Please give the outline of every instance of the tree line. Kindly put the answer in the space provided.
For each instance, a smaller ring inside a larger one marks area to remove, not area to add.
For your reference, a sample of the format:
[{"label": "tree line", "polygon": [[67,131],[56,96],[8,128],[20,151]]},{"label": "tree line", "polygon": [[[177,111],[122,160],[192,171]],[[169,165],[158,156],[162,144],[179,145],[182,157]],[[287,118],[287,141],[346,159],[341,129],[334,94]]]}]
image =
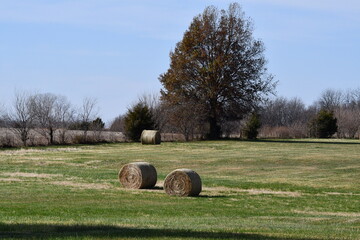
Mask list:
[{"label": "tree line", "polygon": [[[198,139],[207,139],[210,126],[202,117],[202,109],[195,106],[181,107],[176,108],[163,100],[159,94],[146,94],[140,97],[135,104],[129,107],[128,111],[112,120],[107,128],[98,114],[96,99],[90,98],[85,98],[80,106],[76,107],[64,96],[47,93],[39,93],[33,94],[16,92],[12,106],[7,109],[2,105],[0,109],[0,127],[10,130],[21,142],[23,146],[39,145],[32,137],[34,132],[44,140],[43,145],[101,142],[105,140],[99,136],[105,131],[124,133],[126,139],[121,140],[138,141],[143,129],[156,129],[163,133],[176,134],[180,137],[171,140],[183,140],[188,141]],[[223,121],[220,126],[222,138],[237,138],[254,139],[258,137],[265,138],[307,138],[311,137],[322,138],[334,137],[339,138],[352,138],[359,137],[360,129],[360,88],[352,90],[344,91],[329,89],[324,91],[314,103],[308,106],[299,98],[288,99],[283,97],[274,97],[266,101],[258,102],[256,110],[248,113],[241,119],[234,121]],[[2,131],[0,135],[0,147],[10,147],[16,145],[11,138]],[[76,136],[70,137],[71,131],[78,131]]]},{"label": "tree line", "polygon": [[[50,93],[38,93],[16,92],[12,105],[7,109],[2,105],[0,120],[0,127],[7,128],[13,133],[10,135],[8,131],[4,131],[0,134],[2,139],[0,145],[7,146],[13,146],[18,145],[14,137],[20,140],[22,146],[39,145],[39,141],[35,141],[36,136],[41,138],[42,145],[66,144],[70,142],[75,143],[86,143],[99,141],[100,132],[104,130],[105,124],[98,115],[97,104],[96,99],[86,97],[80,107],[75,107],[65,96],[57,95]],[[74,139],[69,140],[68,130],[81,130],[81,134],[74,136]],[[88,136],[88,131],[92,131],[92,137]]]},{"label": "tree line", "polygon": [[[289,99],[282,97],[275,97],[265,101],[259,102],[255,108],[256,110],[248,113],[241,119],[234,121],[222,121],[220,127],[222,129],[221,138],[236,138],[253,139],[257,137],[266,138],[328,138],[332,137],[341,138],[352,138],[359,137],[360,132],[360,88],[352,90],[345,91],[326,89],[314,103],[308,106],[299,98],[293,98]],[[110,126],[110,130],[125,132],[129,138],[137,141],[143,129],[157,129],[164,133],[177,133],[182,135],[186,141],[197,139],[207,139],[207,135],[210,127],[208,123],[201,118],[202,110],[192,106],[175,108],[170,106],[157,95],[148,94],[143,96],[138,99],[137,103],[130,107],[126,114],[120,115],[113,120]]]},{"label": "tree line", "polygon": [[[291,137],[295,138],[312,137],[329,137],[334,136],[338,138],[355,138],[356,134],[359,134],[360,122],[360,88],[344,91],[329,89],[323,91],[320,97],[311,105],[306,107],[304,103],[299,98],[294,98],[289,100],[281,97],[272,100],[263,105],[261,114],[262,130],[262,136],[267,137],[280,137],[284,138]],[[328,134],[324,134],[320,132],[321,124],[315,122],[324,117],[323,122],[328,121],[328,128],[333,130]]]}]

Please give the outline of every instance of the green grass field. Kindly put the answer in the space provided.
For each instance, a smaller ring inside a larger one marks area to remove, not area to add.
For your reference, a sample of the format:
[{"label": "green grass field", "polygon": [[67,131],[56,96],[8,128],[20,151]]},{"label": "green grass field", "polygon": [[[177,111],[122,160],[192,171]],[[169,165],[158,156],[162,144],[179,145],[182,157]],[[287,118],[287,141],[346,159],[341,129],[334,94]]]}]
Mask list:
[{"label": "green grass field", "polygon": [[[164,143],[154,146],[133,143],[35,148],[0,151],[0,239],[168,239],[268,239],[272,240],[289,239],[360,239],[360,140],[325,140],[321,142],[316,140],[268,141],[252,142],[242,141],[213,141],[182,143]],[[135,161],[146,161],[152,163],[158,170],[158,184],[154,190],[130,190],[122,188],[117,178],[117,174],[123,164]],[[203,189],[199,197],[191,197],[183,198],[166,195],[162,189],[162,184],[166,174],[177,168],[185,168],[194,169],[202,177]]]}]

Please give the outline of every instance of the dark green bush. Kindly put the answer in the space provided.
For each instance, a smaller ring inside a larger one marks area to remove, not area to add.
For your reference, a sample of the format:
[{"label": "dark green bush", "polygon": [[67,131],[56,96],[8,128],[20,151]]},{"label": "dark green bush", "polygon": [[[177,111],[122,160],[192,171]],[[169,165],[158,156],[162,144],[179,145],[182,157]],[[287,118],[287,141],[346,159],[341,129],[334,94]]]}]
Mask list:
[{"label": "dark green bush", "polygon": [[332,136],[337,132],[338,128],[337,124],[337,120],[334,116],[333,111],[321,110],[311,122],[310,125],[310,134],[312,137],[323,138],[329,138]]},{"label": "dark green bush", "polygon": [[148,130],[154,129],[155,125],[155,123],[153,119],[153,117],[148,107],[143,103],[138,103],[130,109],[128,111],[125,116],[124,121],[125,135],[130,139],[133,141],[140,141],[141,134],[143,130],[147,129]]},{"label": "dark green bush", "polygon": [[243,133],[246,139],[248,139],[252,140],[257,138],[258,133],[258,129],[259,129],[261,125],[259,115],[256,113],[252,113],[243,130]]}]

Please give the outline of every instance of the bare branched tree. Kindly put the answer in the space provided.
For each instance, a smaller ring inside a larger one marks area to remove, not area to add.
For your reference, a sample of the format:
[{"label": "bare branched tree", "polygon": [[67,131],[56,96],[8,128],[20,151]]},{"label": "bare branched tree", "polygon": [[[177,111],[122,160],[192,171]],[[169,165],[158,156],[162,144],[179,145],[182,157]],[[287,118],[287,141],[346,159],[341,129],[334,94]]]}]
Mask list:
[{"label": "bare branched tree", "polygon": [[49,93],[43,94],[37,94],[32,96],[30,103],[32,113],[34,116],[36,127],[36,131],[42,135],[51,145],[55,143],[55,134],[57,130],[59,130],[60,136],[60,142],[65,143],[65,134],[69,125],[73,119],[74,111],[71,106],[70,102],[64,96],[56,95]]},{"label": "bare branched tree", "polygon": [[83,101],[81,108],[80,106],[79,115],[79,121],[81,122],[83,133],[85,143],[87,140],[88,131],[90,130],[90,126],[91,122],[97,118],[98,111],[99,111],[97,107],[97,100],[94,98],[86,97],[88,98],[84,98]]},{"label": "bare branched tree", "polygon": [[329,111],[333,111],[340,106],[343,102],[343,94],[341,91],[337,90],[327,89],[322,93],[320,98],[319,100],[319,104],[322,110],[323,109]]},{"label": "bare branched tree", "polygon": [[165,104],[167,123],[167,127],[174,130],[176,132],[182,133],[184,136],[186,141],[192,140],[197,135],[203,135],[206,129],[204,129],[204,122],[205,116],[200,113],[203,113],[202,105],[194,102],[190,103],[184,101],[177,104],[173,104],[166,106]]},{"label": "bare branched tree", "polygon": [[124,132],[124,117],[126,116],[122,115],[120,115],[117,117],[111,122],[110,127],[110,131],[123,132]]},{"label": "bare branched tree", "polygon": [[347,138],[354,138],[356,134],[360,128],[360,88],[356,89],[350,90],[342,94],[343,98],[341,104],[333,109],[335,116],[338,120],[338,137]]},{"label": "bare branched tree", "polygon": [[153,119],[155,123],[155,128],[156,126],[157,130],[162,131],[167,122],[166,113],[166,108],[164,104],[160,99],[160,95],[155,93],[156,94],[143,94],[140,98],[139,96],[138,102],[142,103],[148,107],[152,115]]},{"label": "bare branched tree", "polygon": [[1,102],[0,105],[0,127],[4,127],[6,126],[5,122],[6,124],[5,108],[3,104]]},{"label": "bare branched tree", "polygon": [[47,140],[49,144],[54,144],[54,135],[56,127],[55,105],[57,97],[53,94],[47,93],[45,94],[37,94],[32,97],[30,103],[32,113],[35,118],[36,127],[36,131],[42,135]]},{"label": "bare branched tree", "polygon": [[55,104],[55,112],[56,120],[60,138],[60,143],[65,144],[66,142],[66,132],[68,131],[70,124],[74,122],[75,115],[75,111],[71,104],[66,97],[62,96],[58,96],[57,100]]},{"label": "bare branched tree", "polygon": [[280,97],[268,102],[264,105],[261,113],[262,117],[261,122],[265,125],[274,127],[285,126],[290,126],[296,123],[306,123],[308,119],[304,119],[304,114],[306,109],[304,104],[299,98],[294,98],[289,100],[282,97]]},{"label": "bare branched tree", "polygon": [[27,146],[27,142],[29,139],[30,130],[34,128],[34,119],[35,117],[31,109],[31,100],[32,96],[28,93],[24,92],[16,92],[12,110],[8,115],[9,121],[15,134],[18,134],[24,146]]},{"label": "bare branched tree", "polygon": [[345,138],[354,138],[360,127],[360,108],[351,108],[341,107],[336,109],[334,113],[336,118],[338,119],[338,133],[339,131],[338,137]]}]

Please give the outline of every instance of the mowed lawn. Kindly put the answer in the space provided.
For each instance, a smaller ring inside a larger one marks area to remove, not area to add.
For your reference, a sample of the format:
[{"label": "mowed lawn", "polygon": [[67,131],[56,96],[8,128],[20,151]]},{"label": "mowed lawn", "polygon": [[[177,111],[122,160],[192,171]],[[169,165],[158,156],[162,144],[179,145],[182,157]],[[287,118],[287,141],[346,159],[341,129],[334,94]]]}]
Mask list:
[{"label": "mowed lawn", "polygon": [[[287,239],[360,239],[360,140],[303,140],[269,141],[212,141],[181,143],[164,143],[155,146],[130,143],[77,146],[67,146],[5,150],[0,150],[0,239],[176,239],[268,239],[272,240]],[[124,164],[137,161],[146,161],[152,163],[158,171],[158,186],[152,190],[125,190],[118,181],[117,174]],[[162,188],[163,181],[166,175],[176,168],[189,168],[194,170],[202,177],[203,189],[199,197],[189,197],[183,198],[166,195]]]}]

